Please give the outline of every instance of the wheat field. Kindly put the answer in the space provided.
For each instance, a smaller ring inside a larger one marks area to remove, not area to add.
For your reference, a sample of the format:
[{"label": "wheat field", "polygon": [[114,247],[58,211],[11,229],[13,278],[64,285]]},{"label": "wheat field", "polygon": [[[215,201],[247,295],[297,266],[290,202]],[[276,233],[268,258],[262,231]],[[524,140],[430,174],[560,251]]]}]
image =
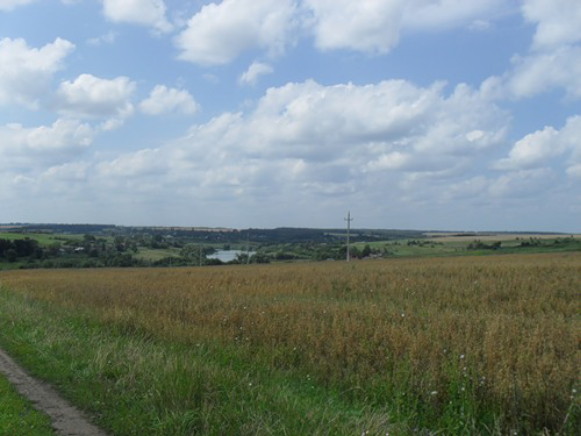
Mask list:
[{"label": "wheat field", "polygon": [[316,384],[339,390],[348,401],[364,403],[370,408],[398,407],[403,413],[416,414],[425,427],[432,421],[436,429],[446,420],[471,419],[476,430],[493,433],[490,422],[500,434],[515,429],[520,433],[564,433],[579,421],[579,376],[581,328],[579,306],[581,286],[581,253],[550,255],[515,255],[435,259],[407,259],[355,262],[159,269],[55,270],[8,271],[0,274],[0,284],[14,293],[89,316],[128,332],[143,332],[157,340],[194,346],[207,343],[231,347],[254,364],[308,375]]}]

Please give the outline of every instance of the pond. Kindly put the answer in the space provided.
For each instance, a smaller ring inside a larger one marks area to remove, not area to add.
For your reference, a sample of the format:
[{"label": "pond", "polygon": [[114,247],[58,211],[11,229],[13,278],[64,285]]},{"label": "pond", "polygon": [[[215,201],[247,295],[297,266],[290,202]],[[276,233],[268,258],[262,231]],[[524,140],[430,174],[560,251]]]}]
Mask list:
[{"label": "pond", "polygon": [[[223,262],[230,262],[236,259],[239,254],[246,254],[248,251],[238,250],[219,250],[212,254],[207,256],[208,259],[218,259]],[[255,254],[252,250],[250,253],[251,256]]]}]

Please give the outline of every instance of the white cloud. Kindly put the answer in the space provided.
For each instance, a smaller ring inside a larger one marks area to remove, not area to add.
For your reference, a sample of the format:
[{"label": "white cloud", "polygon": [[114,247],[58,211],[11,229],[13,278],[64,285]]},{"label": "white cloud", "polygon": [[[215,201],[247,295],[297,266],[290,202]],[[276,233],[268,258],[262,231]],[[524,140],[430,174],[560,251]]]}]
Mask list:
[{"label": "white cloud", "polygon": [[491,22],[486,20],[475,20],[474,22],[469,25],[469,29],[477,32],[481,31],[485,31],[491,28]]},{"label": "white cloud", "polygon": [[38,105],[39,100],[45,96],[54,73],[61,69],[63,65],[63,60],[75,47],[71,42],[58,38],[54,42],[39,48],[30,48],[24,39],[15,39],[5,38],[0,40],[0,105],[14,103],[34,107]]},{"label": "white cloud", "polygon": [[27,128],[19,124],[11,124],[0,127],[0,166],[8,169],[12,167],[23,168],[32,172],[37,165],[45,165],[66,160],[80,153],[90,145],[94,138],[94,130],[88,125],[74,120],[60,119],[49,126],[42,126],[31,128]]},{"label": "white cloud", "polygon": [[114,22],[121,22],[141,25],[150,26],[161,32],[168,32],[172,30],[172,26],[166,18],[166,6],[163,0],[103,0],[104,14],[110,20]]},{"label": "white cloud", "polygon": [[364,0],[358,1],[344,0],[245,0],[225,0],[219,3],[209,3],[190,19],[186,28],[175,40],[176,46],[181,50],[180,59],[204,65],[216,65],[227,64],[244,52],[254,49],[266,50],[270,55],[280,53],[300,36],[312,34],[317,48],[324,51],[343,49],[379,54],[387,53],[399,42],[400,34],[403,30],[416,31],[433,30],[463,26],[469,28],[482,27],[488,20],[507,7],[503,0],[476,0],[469,2],[461,0]]},{"label": "white cloud", "polygon": [[491,181],[482,175],[472,176],[448,185],[448,189],[444,191],[443,196],[447,201],[462,200],[464,201],[477,198],[487,191]]},{"label": "white cloud", "polygon": [[397,44],[406,2],[402,0],[388,1],[384,0],[374,1],[326,0],[305,0],[304,3],[313,15],[313,27],[317,48],[324,50],[329,50],[345,48],[363,51],[385,53]]},{"label": "white cloud", "polygon": [[[565,151],[564,155],[566,159],[565,163],[567,167],[567,175],[578,177],[579,175],[579,168],[581,164],[581,116],[577,115],[569,118],[559,134],[559,139],[560,145]],[[569,151],[569,155],[567,155],[567,151]]]},{"label": "white cloud", "polygon": [[491,180],[487,190],[491,196],[500,198],[522,200],[528,197],[538,197],[539,193],[552,188],[555,177],[555,173],[549,168],[540,168],[536,169],[519,170],[502,175],[495,179]]},{"label": "white cloud", "polygon": [[482,29],[488,27],[487,19],[501,13],[511,6],[507,5],[505,0],[473,0],[469,1],[461,0],[412,0],[406,2],[407,7],[405,15],[403,20],[405,28],[417,30],[435,30],[466,26],[473,29]]},{"label": "white cloud", "polygon": [[62,82],[57,92],[58,108],[62,113],[77,117],[92,118],[111,118],[117,120],[122,120],[133,113],[133,106],[130,100],[136,86],[128,77],[118,77],[114,79],[102,79],[89,74],[82,74],[73,81]]},{"label": "white cloud", "polygon": [[442,86],[438,85],[427,89],[418,88],[406,81],[392,80],[373,85],[359,86],[351,84],[331,86],[324,86],[312,81],[286,85],[279,88],[271,88],[260,101],[256,110],[250,120],[250,126],[261,124],[257,131],[264,129],[263,137],[267,135],[277,138],[272,144],[276,144],[279,139],[286,138],[282,145],[291,143],[290,149],[284,151],[297,152],[302,148],[309,153],[318,153],[327,147],[334,148],[353,142],[385,140],[404,132],[413,131],[414,124],[427,116],[430,107],[438,98]]},{"label": "white cloud", "polygon": [[346,49],[374,53],[387,53],[397,45],[402,31],[422,31],[463,26],[471,28],[481,28],[487,25],[487,20],[507,7],[502,0],[474,0],[470,1],[460,0],[363,0],[359,1],[345,0],[303,0],[315,38],[315,45],[322,50]]},{"label": "white cloud", "polygon": [[500,169],[523,168],[545,164],[547,159],[562,153],[562,149],[557,142],[558,133],[553,127],[545,127],[543,130],[535,132],[526,136],[522,139],[516,142],[510,153],[508,158],[502,160],[495,166]]},{"label": "white cloud", "polygon": [[191,95],[187,91],[168,87],[161,85],[157,85],[151,92],[149,97],[140,103],[140,109],[145,113],[149,115],[157,115],[170,112],[180,112],[186,114],[193,114],[197,112],[199,108],[199,106]]},{"label": "white cloud", "polygon": [[537,49],[549,49],[553,47],[568,44],[572,44],[581,41],[581,5],[578,0],[524,0],[522,7],[524,17],[529,21],[537,24],[537,29],[534,38],[533,47]]},{"label": "white cloud", "polygon": [[[176,195],[183,190],[191,195],[207,198],[237,198],[244,195],[269,197],[278,192],[307,192],[311,195],[333,196],[348,195],[364,188],[374,191],[384,186],[397,190],[403,174],[423,174],[427,177],[447,177],[477,159],[483,151],[498,144],[503,138],[506,120],[504,113],[465,86],[459,87],[449,97],[444,94],[443,84],[421,89],[406,81],[394,80],[366,86],[346,85],[324,86],[312,81],[288,84],[279,88],[270,88],[250,113],[227,113],[192,128],[188,136],[159,150],[142,151],[102,165],[101,172],[109,177],[140,177],[155,173],[164,178]],[[164,166],[160,168],[158,155],[164,155]]]},{"label": "white cloud", "polygon": [[291,32],[296,26],[296,10],[294,2],[289,0],[225,0],[218,4],[214,3],[206,5],[189,20],[187,28],[175,40],[176,45],[181,51],[179,58],[183,60],[204,65],[219,65],[229,63],[243,52],[256,48],[265,49],[271,55],[279,54],[284,50],[293,36]]},{"label": "white cloud", "polygon": [[536,25],[536,31],[529,52],[525,55],[515,56],[512,61],[514,67],[502,76],[493,80],[497,94],[504,96],[513,96],[517,98],[528,98],[555,89],[563,89],[569,98],[576,99],[581,99],[581,34],[581,3],[576,0],[524,0],[522,6],[522,14],[526,20]]},{"label": "white cloud", "polygon": [[36,0],[0,0],[0,11],[9,11],[14,9],[17,7],[25,5],[31,3]]},{"label": "white cloud", "polygon": [[273,73],[273,68],[269,65],[264,63],[258,62],[253,62],[245,72],[240,76],[239,81],[240,84],[255,85],[258,80],[260,76],[267,75]]},{"label": "white cloud", "polygon": [[581,99],[581,46],[570,47],[566,46],[550,51],[537,53],[521,58],[515,58],[515,67],[513,72],[509,75],[508,86],[513,95],[520,97],[530,97],[555,88],[563,88],[570,98]]},{"label": "white cloud", "polygon": [[162,174],[168,170],[167,160],[160,151],[159,149],[144,149],[133,153],[122,155],[109,162],[102,162],[97,165],[97,171],[100,176],[107,179],[111,177],[118,177],[122,178],[131,177],[142,177]]},{"label": "white cloud", "polygon": [[507,158],[502,159],[494,165],[498,169],[519,171],[530,169],[556,167],[561,166],[553,162],[557,157],[566,168],[566,172],[573,175],[577,174],[577,167],[581,162],[581,120],[581,116],[575,116],[569,118],[561,131],[549,126],[541,130],[531,133],[515,143]]},{"label": "white cloud", "polygon": [[[59,191],[74,198],[77,184],[84,184],[83,192],[95,192],[107,199],[102,204],[121,204],[130,197],[146,211],[161,198],[169,199],[173,215],[185,200],[215,203],[222,213],[255,207],[270,218],[283,219],[289,204],[306,206],[311,210],[343,208],[346,203],[357,204],[378,214],[401,207],[408,213],[415,207],[447,208],[457,202],[479,210],[480,205],[516,201],[521,205],[531,205],[538,192],[554,192],[554,184],[560,176],[558,166],[542,164],[547,148],[519,145],[510,158],[522,161],[506,167],[496,178],[487,172],[490,161],[486,156],[490,149],[503,144],[508,120],[505,113],[475,90],[465,85],[458,86],[450,93],[439,83],[425,89],[399,79],[362,86],[350,84],[326,86],[310,81],[269,89],[252,110],[236,113],[225,113],[205,123],[193,126],[187,136],[161,147],[145,149],[91,162],[59,158],[36,175],[23,170],[18,176],[2,175],[0,182],[28,193],[33,188],[46,193]],[[576,141],[581,135],[581,117],[572,117],[561,131],[549,128],[537,132],[522,142],[558,143],[565,150],[558,156],[572,181],[580,175],[581,153]],[[31,160],[35,154],[28,144],[18,155]],[[70,147],[66,153],[79,153],[82,147]],[[37,136],[49,136],[39,130]]]},{"label": "white cloud", "polygon": [[85,182],[89,176],[91,169],[91,165],[86,162],[72,162],[70,163],[65,163],[60,165],[52,166],[42,173],[41,177],[53,184],[55,181],[66,182],[69,186],[71,182],[80,183]]},{"label": "white cloud", "polygon": [[115,41],[117,37],[117,33],[112,31],[110,31],[105,34],[92,38],[88,39],[87,42],[89,45],[98,46],[105,44],[113,44]]},{"label": "white cloud", "polygon": [[372,161],[367,163],[366,168],[370,171],[397,170],[404,168],[409,164],[411,156],[409,153],[405,153],[400,151],[395,151],[391,152],[388,152],[381,155],[376,159]]},{"label": "white cloud", "polygon": [[568,177],[580,179],[581,181],[581,163],[571,165],[567,170]]}]

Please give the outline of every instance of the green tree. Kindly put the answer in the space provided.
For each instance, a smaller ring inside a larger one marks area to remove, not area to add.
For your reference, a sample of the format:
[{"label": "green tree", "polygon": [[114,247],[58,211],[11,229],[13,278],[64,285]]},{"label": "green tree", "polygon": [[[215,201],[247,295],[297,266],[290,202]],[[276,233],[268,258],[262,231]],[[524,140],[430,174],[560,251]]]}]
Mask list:
[{"label": "green tree", "polygon": [[372,251],[371,250],[370,246],[367,244],[366,244],[363,249],[361,253],[361,257],[365,258],[370,256]]},{"label": "green tree", "polygon": [[18,255],[17,251],[13,248],[9,248],[9,249],[5,251],[5,256],[8,260],[10,262],[15,262],[17,259]]}]

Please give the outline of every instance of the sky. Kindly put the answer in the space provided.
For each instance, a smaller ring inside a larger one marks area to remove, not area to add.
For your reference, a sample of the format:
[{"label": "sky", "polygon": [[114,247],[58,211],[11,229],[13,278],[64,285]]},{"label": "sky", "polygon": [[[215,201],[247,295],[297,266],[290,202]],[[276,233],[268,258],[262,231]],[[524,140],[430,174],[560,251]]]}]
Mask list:
[{"label": "sky", "polygon": [[581,232],[581,0],[0,0],[0,222],[65,223],[249,228],[299,227],[342,228],[349,210],[355,227],[439,230]]}]

